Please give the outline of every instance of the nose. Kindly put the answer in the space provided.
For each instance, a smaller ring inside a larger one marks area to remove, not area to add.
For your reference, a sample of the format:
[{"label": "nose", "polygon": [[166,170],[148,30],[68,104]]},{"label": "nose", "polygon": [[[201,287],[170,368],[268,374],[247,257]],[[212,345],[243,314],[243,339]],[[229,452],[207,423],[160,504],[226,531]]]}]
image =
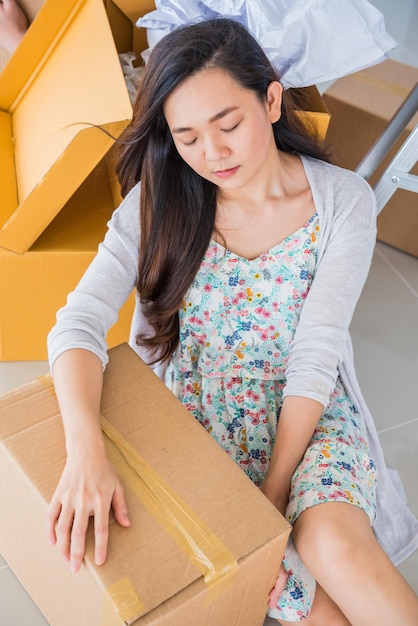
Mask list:
[{"label": "nose", "polygon": [[205,140],[205,157],[208,162],[213,162],[218,163],[229,156],[231,151],[225,143],[222,136],[218,135],[217,136],[207,137]]}]

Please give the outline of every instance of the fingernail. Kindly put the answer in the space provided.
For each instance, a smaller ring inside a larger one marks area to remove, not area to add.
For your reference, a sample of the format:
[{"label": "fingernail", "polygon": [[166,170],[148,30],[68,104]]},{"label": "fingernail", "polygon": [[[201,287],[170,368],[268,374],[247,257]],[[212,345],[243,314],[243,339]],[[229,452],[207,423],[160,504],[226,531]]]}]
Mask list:
[{"label": "fingernail", "polygon": [[76,563],[72,562],[70,568],[72,573],[77,573],[78,569],[78,567]]}]

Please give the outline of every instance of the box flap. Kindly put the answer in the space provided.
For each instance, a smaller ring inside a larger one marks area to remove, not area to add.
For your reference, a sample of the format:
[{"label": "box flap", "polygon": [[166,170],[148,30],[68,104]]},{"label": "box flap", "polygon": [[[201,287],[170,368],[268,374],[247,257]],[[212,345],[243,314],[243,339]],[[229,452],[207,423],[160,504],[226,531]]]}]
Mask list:
[{"label": "box flap", "polygon": [[131,118],[132,108],[106,12],[102,0],[61,0],[59,4],[51,0],[46,0],[21,44],[0,76],[0,109],[11,114],[14,146],[15,174],[13,184],[17,185],[18,205],[12,217],[0,225],[0,247],[21,253],[26,251],[108,151]]},{"label": "box flap", "polygon": [[[213,532],[238,561],[279,535],[287,536],[290,527],[273,506],[156,376],[127,345],[123,344],[110,351],[110,361],[106,370],[101,410],[104,417],[171,488]],[[93,569],[104,591],[126,579],[140,599],[145,612],[150,611],[195,582],[203,579],[195,565],[178,546],[168,532],[161,532],[161,526],[137,497],[128,483],[125,488],[132,524],[128,530],[113,522],[111,526],[108,560],[103,567],[95,567],[93,559],[93,535],[90,527],[87,542],[86,567]],[[65,452],[61,425],[55,398],[47,382],[40,380],[0,397],[0,433],[5,447],[30,478],[44,500],[49,502],[65,462]],[[63,442],[45,455],[45,445],[50,440]],[[153,563],[152,569],[144,569],[142,563]],[[139,616],[131,616],[130,623]],[[248,511],[259,513],[249,516]]]},{"label": "box flap", "polygon": [[154,0],[107,0],[109,5],[113,3],[126,15],[133,24],[132,39],[132,45],[131,49],[135,54],[138,61],[140,61],[140,56],[142,51],[147,48],[146,29],[136,27],[136,21],[145,14],[156,9]]},{"label": "box flap", "polygon": [[11,115],[6,112],[0,111],[0,186],[1,191],[0,214],[0,224],[4,223],[13,213],[17,205],[17,190],[15,174],[14,155],[14,148],[12,134],[12,124]]},{"label": "box flap", "polygon": [[147,13],[152,11],[156,8],[154,0],[112,0],[115,5],[118,6],[123,13],[128,16],[134,25],[136,21]]}]

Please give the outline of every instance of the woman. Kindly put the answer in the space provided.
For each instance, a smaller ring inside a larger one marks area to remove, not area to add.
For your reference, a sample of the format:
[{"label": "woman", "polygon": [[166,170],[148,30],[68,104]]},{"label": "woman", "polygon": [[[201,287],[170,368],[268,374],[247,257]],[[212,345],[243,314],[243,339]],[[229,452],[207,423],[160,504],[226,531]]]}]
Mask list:
[{"label": "woman", "polygon": [[308,626],[417,624],[418,601],[385,552],[397,563],[417,546],[417,524],[390,482],[372,421],[355,378],[348,327],[369,268],[375,241],[375,200],[369,185],[354,174],[329,164],[320,146],[299,123],[294,106],[261,48],[240,24],[223,18],[182,27],[163,38],[151,53],[135,105],[132,121],[122,140],[118,172],[125,200],[114,215],[97,256],[59,316],[49,338],[50,359],[66,435],[67,463],[48,512],[48,533],[76,572],[83,558],[86,526],[90,515],[95,516],[96,564],[105,562],[110,505],[119,524],[130,525],[122,485],[105,455],[99,417],[103,367],[107,364],[105,335],[134,286],[137,290],[137,305],[132,323],[131,345],[151,364],[174,393],[294,526],[278,581],[270,596],[270,614],[286,625],[304,620]]}]

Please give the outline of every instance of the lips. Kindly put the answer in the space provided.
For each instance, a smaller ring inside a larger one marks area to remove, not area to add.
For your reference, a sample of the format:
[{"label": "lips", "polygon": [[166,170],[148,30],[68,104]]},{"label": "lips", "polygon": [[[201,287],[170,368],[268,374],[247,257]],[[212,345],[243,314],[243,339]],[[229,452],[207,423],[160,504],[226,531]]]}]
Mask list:
[{"label": "lips", "polygon": [[221,170],[219,170],[214,172],[215,176],[216,176],[223,179],[228,178],[234,175],[239,168],[239,166],[235,166],[237,167]]}]

